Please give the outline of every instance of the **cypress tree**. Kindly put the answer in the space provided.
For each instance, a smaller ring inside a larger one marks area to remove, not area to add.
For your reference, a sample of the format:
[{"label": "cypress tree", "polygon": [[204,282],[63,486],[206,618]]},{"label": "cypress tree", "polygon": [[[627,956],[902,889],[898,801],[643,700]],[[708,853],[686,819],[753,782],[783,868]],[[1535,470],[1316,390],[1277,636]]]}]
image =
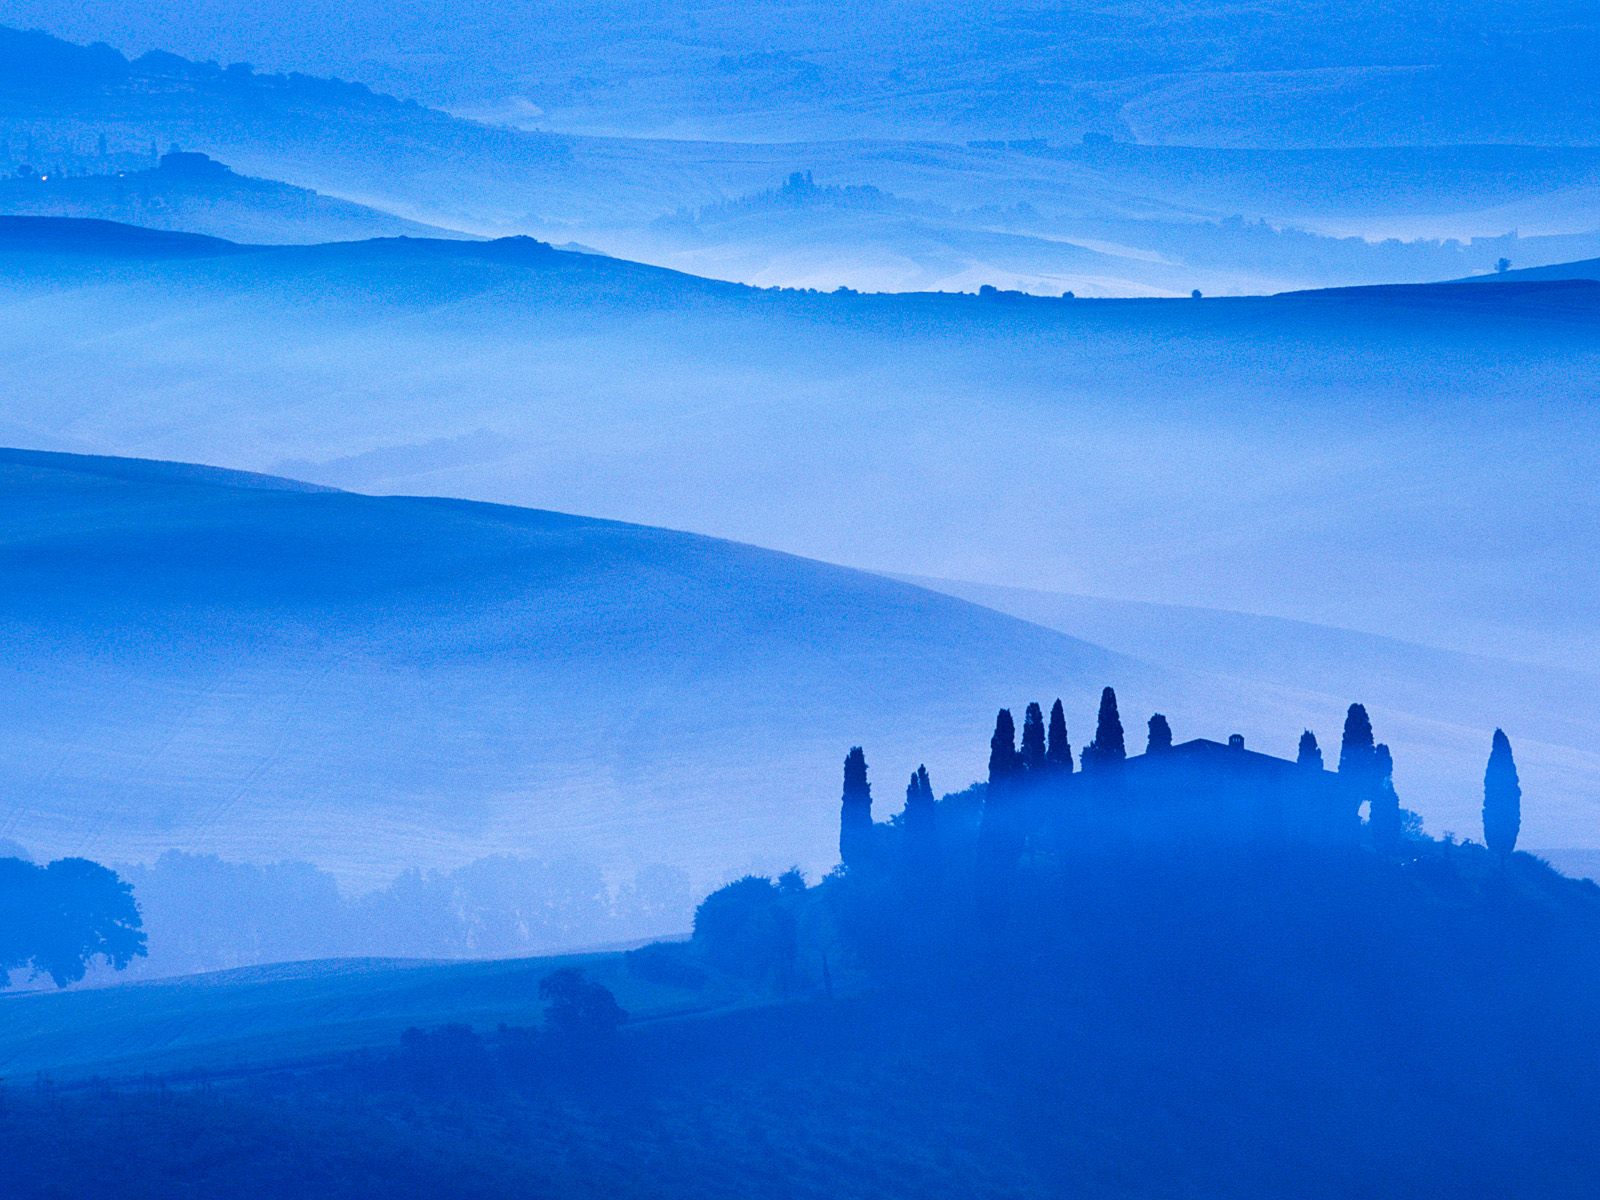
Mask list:
[{"label": "cypress tree", "polygon": [[1046,758],[1052,769],[1069,775],[1073,770],[1073,758],[1061,700],[1057,698],[1054,703],[1050,715]]},{"label": "cypress tree", "polygon": [[1367,804],[1369,832],[1376,846],[1386,850],[1391,833],[1398,836],[1398,819],[1396,815],[1393,829],[1389,828],[1380,778],[1381,770],[1370,719],[1362,704],[1350,704],[1343,729],[1338,767],[1338,777],[1355,807]]},{"label": "cypress tree", "polygon": [[862,747],[851,748],[844,762],[844,781],[841,809],[840,838],[840,858],[845,867],[858,867],[870,858],[873,835],[870,786],[867,776],[867,766]]},{"label": "cypress tree", "polygon": [[1483,824],[1485,844],[1503,859],[1513,852],[1520,831],[1521,793],[1520,782],[1509,740],[1502,730],[1496,728],[1484,778]]},{"label": "cypress tree", "polygon": [[1324,769],[1324,761],[1322,753],[1313,732],[1308,729],[1302,733],[1299,743],[1297,758],[1298,764],[1309,769],[1320,771]]},{"label": "cypress tree", "polygon": [[920,766],[911,776],[907,787],[903,824],[905,849],[912,871],[919,876],[924,876],[932,869],[937,847],[935,830],[936,806],[926,766]]},{"label": "cypress tree", "polygon": [[1021,766],[1032,773],[1042,771],[1046,763],[1046,734],[1042,712],[1039,703],[1030,702],[1026,710],[1021,742]]},{"label": "cypress tree", "polygon": [[1107,766],[1122,762],[1126,759],[1125,739],[1114,691],[1110,686],[1103,689],[1098,714],[1095,738],[1083,753],[1083,763],[1086,768]]},{"label": "cypress tree", "polygon": [[1019,756],[1016,748],[1014,722],[1009,709],[1001,709],[998,713],[994,732],[991,739],[991,752],[989,762],[989,781],[991,788],[1010,779],[1017,772]]},{"label": "cypress tree", "polygon": [[1173,737],[1168,720],[1163,714],[1157,713],[1150,718],[1148,723],[1147,754],[1158,754],[1171,750],[1173,743]]},{"label": "cypress tree", "polygon": [[1393,784],[1393,763],[1389,748],[1384,744],[1378,744],[1373,751],[1371,771],[1371,788],[1369,812],[1369,827],[1375,846],[1381,851],[1392,852],[1398,844],[1401,832],[1401,816],[1399,800]]},{"label": "cypress tree", "polygon": [[[1020,757],[1015,746],[1015,729],[1010,710],[1002,709],[998,713],[991,745],[989,779],[979,836],[980,840],[979,853],[987,871],[1004,872],[1013,863],[1020,848],[1021,838],[1015,804],[1018,776],[1022,770]],[[991,879],[988,886],[998,886],[996,880]]]},{"label": "cypress tree", "polygon": [[1350,704],[1343,731],[1338,771],[1340,775],[1348,778],[1350,782],[1365,787],[1369,784],[1373,774],[1374,736],[1369,717],[1362,704]]}]

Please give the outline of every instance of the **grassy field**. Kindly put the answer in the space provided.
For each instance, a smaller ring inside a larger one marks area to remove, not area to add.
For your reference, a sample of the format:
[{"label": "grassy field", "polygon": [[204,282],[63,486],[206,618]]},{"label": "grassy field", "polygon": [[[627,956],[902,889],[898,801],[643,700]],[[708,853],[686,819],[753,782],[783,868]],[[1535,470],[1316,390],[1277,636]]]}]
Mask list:
[{"label": "grassy field", "polygon": [[715,1008],[736,1002],[736,993],[715,984],[695,993],[647,981],[629,971],[622,953],[596,953],[544,958],[463,962],[351,959],[282,964],[135,984],[50,993],[21,993],[0,997],[0,1078],[23,1082],[42,1072],[61,1080],[206,1070],[215,1072],[318,1059],[353,1050],[395,1046],[403,1029],[461,1023],[479,1030],[539,1024],[542,1012],[538,983],[557,968],[577,967],[612,990],[631,1017],[648,1018]]}]

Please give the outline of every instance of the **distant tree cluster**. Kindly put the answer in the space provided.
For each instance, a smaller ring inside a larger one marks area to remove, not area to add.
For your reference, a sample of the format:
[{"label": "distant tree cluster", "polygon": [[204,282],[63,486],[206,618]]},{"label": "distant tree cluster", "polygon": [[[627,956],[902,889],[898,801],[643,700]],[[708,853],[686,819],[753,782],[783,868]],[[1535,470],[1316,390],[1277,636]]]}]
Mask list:
[{"label": "distant tree cluster", "polygon": [[685,871],[661,864],[642,865],[632,876],[610,883],[597,863],[576,857],[490,856],[447,870],[406,870],[381,889],[346,897],[330,873],[306,862],[241,863],[210,856],[167,851],[153,863],[121,868],[137,894],[152,947],[149,967],[167,973],[224,969],[257,963],[359,954],[449,958],[549,953],[572,946],[659,936],[686,928],[694,908],[694,893]]}]

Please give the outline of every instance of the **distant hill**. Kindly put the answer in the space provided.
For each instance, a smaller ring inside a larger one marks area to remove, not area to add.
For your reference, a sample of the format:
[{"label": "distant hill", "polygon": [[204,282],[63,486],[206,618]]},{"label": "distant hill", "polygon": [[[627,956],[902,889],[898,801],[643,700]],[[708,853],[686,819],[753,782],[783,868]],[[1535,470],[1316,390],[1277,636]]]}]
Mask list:
[{"label": "distant hill", "polygon": [[[971,206],[977,189],[964,194],[941,181],[932,185],[967,206],[915,202],[868,185],[816,184],[809,173],[792,175],[783,186],[658,219],[642,232],[614,232],[611,242],[623,255],[747,282],[888,291],[973,290],[986,283],[1053,296],[1072,289],[1079,296],[1182,296],[1197,288],[1233,295],[1371,283],[1428,283],[1476,268],[1487,272],[1501,257],[1550,262],[1600,249],[1600,233],[1441,237],[1427,235],[1436,228],[1500,228],[1516,218],[1463,215],[1495,188],[1475,158],[1449,163],[1450,151],[1419,151],[1404,168],[1372,154],[1256,154],[1115,145],[1032,149],[997,193],[1027,199]],[[1484,156],[1504,160],[1503,195],[1519,190],[1507,179],[1536,169],[1517,152]],[[1049,198],[1024,181],[1028,169],[1062,176],[1065,191]],[[1134,188],[1177,202],[1165,213],[1141,212]],[[1435,204],[1454,214],[1435,220],[1410,210]],[[1264,209],[1284,216],[1247,220],[1236,213]],[[1406,240],[1372,235],[1406,229]],[[906,179],[908,186],[928,187],[932,180]],[[970,170],[985,169],[975,155]]]},{"label": "distant hill", "polygon": [[0,246],[4,252],[29,256],[62,256],[68,260],[87,259],[154,261],[170,258],[202,258],[248,252],[249,248],[218,237],[181,231],[161,230],[95,218],[0,214]]},{"label": "distant hill", "polygon": [[[484,221],[505,220],[528,210],[530,174],[549,179],[549,169],[570,156],[559,139],[465,121],[346,82],[296,74],[270,75],[187,60],[169,53],[149,53],[131,61],[105,45],[77,46],[38,33],[0,27],[0,122],[10,162],[56,174],[100,172],[108,159],[120,168],[150,165],[152,147],[206,153],[247,174],[357,200],[404,193],[412,204]],[[471,186],[463,189],[463,163],[469,165]],[[400,192],[388,191],[385,180],[400,184]]]},{"label": "distant hill", "polygon": [[1505,283],[1580,280],[1587,281],[1600,281],[1600,258],[1540,267],[1520,268],[1476,276],[1463,282]]},{"label": "distant hill", "polygon": [[[1573,517],[1590,493],[1593,412],[1586,404],[1600,287],[1586,282],[1359,289],[1225,300],[1061,301],[997,294],[884,296],[760,291],[519,239],[480,243],[391,239],[154,262],[0,250],[0,346],[17,366],[0,388],[0,439],[55,449],[218,463],[366,490],[465,495],[698,530],[862,567],[1269,613],[1509,657],[1567,661],[1585,656],[1600,606]],[[1547,531],[1528,564],[1483,558],[1479,538],[1521,547],[1527,528]]]},{"label": "distant hill", "polygon": [[[1199,721],[1226,720],[1254,743],[1328,725],[1354,693],[1378,708],[1411,714],[1397,750],[1407,794],[1437,830],[1472,831],[1482,738],[1498,722],[1549,746],[1529,753],[1530,785],[1547,797],[1529,844],[1586,844],[1595,786],[1593,689],[1556,682],[1590,659],[1599,601],[1581,530],[1594,467],[1588,394],[1600,285],[1578,282],[1369,289],[1212,301],[1050,301],[1020,297],[819,295],[749,289],[521,239],[479,243],[414,239],[218,252],[192,259],[39,253],[0,224],[0,346],[17,367],[0,386],[0,439],[55,449],[217,463],[365,491],[462,495],[710,533],[852,566],[1276,615],[1454,651],[1441,687],[1427,653],[1362,650],[1354,670],[1331,645],[1297,654],[1295,633],[1233,627],[1228,645],[1267,664],[1299,697],[1277,693],[1275,717],[1254,682],[1232,684],[1227,718],[1204,705],[1174,713],[1196,734]],[[1208,645],[1204,635],[1161,650],[1120,647],[1178,668]],[[1524,550],[1485,558],[1482,539]],[[811,767],[823,772],[840,751],[830,746]]]},{"label": "distant hill", "polygon": [[[402,99],[415,92],[379,81],[394,94],[304,73],[320,58],[282,62],[283,75],[178,56],[165,41],[131,58],[104,45],[73,45],[42,33],[0,30],[0,175],[26,168],[51,177],[143,171],[167,148],[209,154],[250,176],[278,180],[428,224],[486,235],[519,233],[746,282],[858,288],[1021,287],[1043,294],[1124,295],[1257,292],[1395,281],[1420,282],[1490,270],[1498,258],[1546,264],[1600,253],[1600,149],[1541,136],[1531,144],[1465,145],[1433,126],[1407,121],[1408,138],[1438,145],[1256,141],[1248,137],[1169,139],[1085,131],[1081,110],[1052,104],[1026,117],[1046,131],[1007,137],[967,129],[928,134],[918,118],[927,97],[952,95],[945,87],[917,88],[916,109],[867,134],[826,117],[813,129],[801,97],[765,94],[753,119],[767,134],[676,130],[673,136],[617,136],[617,124],[528,129],[469,119]],[[792,210],[727,225],[689,241],[655,223],[680,211],[705,211],[772,189],[795,172],[814,172],[820,185],[894,196],[909,212]],[[193,227],[258,240],[305,240],[298,227],[272,232],[299,211],[300,199],[281,195],[244,227],[203,226],[193,204]],[[785,68],[784,60],[734,55],[694,74],[691,82],[738,90]],[[1309,87],[1314,120],[1327,112],[1326,96],[1366,77],[1313,72],[1276,97]],[[1213,85],[1158,76],[1136,83],[1194,98]],[[1108,97],[1098,74],[1089,106],[1107,111],[1128,99]],[[704,54],[698,33],[690,48],[675,40],[666,58]],[[1118,46],[1173,32],[1118,30]],[[352,236],[348,211],[325,236]],[[620,70],[630,88],[642,78],[637,60]],[[715,111],[739,122],[739,105],[718,101]],[[604,103],[599,83],[575,100]],[[120,214],[158,225],[162,218],[127,209]],[[1262,78],[1252,73],[1234,82],[1252,91]],[[521,117],[473,109],[493,121]],[[1004,119],[1026,110],[1005,102]],[[671,120],[689,111],[672,102]]]},{"label": "distant hill", "polygon": [[157,229],[205,234],[245,242],[268,243],[320,242],[389,236],[450,236],[447,231],[279,182],[240,176],[201,153],[163,155],[159,166],[147,170],[90,175],[11,178],[0,181],[0,214],[103,219]]},{"label": "distant hill", "polygon": [[1595,114],[1583,102],[1600,34],[1591,11],[1568,0],[1537,0],[1512,8],[1486,0],[1462,0],[1443,23],[1428,11],[1298,0],[1246,12],[1215,0],[1191,2],[1172,20],[1134,2],[1003,0],[979,12],[947,0],[873,1],[845,11],[817,0],[732,10],[701,0],[647,13],[618,0],[559,5],[522,0],[485,11],[457,3],[436,7],[319,3],[288,18],[266,16],[235,0],[193,9],[162,0],[94,1],[68,10],[50,0],[15,0],[7,20],[83,40],[104,38],[133,48],[352,78],[436,106],[571,131],[743,141],[859,137],[1074,139],[1087,129],[1167,143],[1304,146],[1463,143],[1593,144]]},{"label": "distant hill", "polygon": [[1070,638],[904,584],[711,538],[538,511],[444,500],[368,497],[183,466],[7,451],[0,453],[0,530],[7,683],[0,691],[0,829],[42,858],[75,852],[113,860],[147,858],[168,847],[254,860],[310,859],[355,884],[381,884],[406,867],[449,866],[491,853],[569,854],[611,871],[658,863],[686,868],[701,886],[744,864],[830,866],[835,852],[831,795],[845,748],[864,737],[880,756],[886,793],[918,764],[896,762],[895,747],[915,744],[952,788],[980,770],[984,751],[963,734],[1023,683],[1090,694],[1112,672],[1138,694],[1156,673]]}]

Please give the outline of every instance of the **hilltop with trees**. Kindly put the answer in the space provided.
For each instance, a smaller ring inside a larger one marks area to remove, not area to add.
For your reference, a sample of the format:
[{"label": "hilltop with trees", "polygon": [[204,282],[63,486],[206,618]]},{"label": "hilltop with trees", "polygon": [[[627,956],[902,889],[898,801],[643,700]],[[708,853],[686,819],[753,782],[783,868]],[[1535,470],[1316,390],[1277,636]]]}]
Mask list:
[{"label": "hilltop with trees", "polygon": [[1522,797],[1509,738],[1495,730],[1483,782],[1483,842],[1431,839],[1396,791],[1393,759],[1362,704],[1349,705],[1334,770],[1327,770],[1315,732],[1304,731],[1294,761],[1249,751],[1242,738],[1177,740],[1164,714],[1149,717],[1144,753],[1130,755],[1116,694],[1104,689],[1093,735],[1073,764],[1063,704],[1027,704],[1020,734],[1009,709],[997,713],[985,781],[937,800],[924,766],[910,776],[903,810],[875,822],[866,754],[857,746],[846,757],[838,870],[810,890],[748,878],[709,897],[696,926],[695,950],[726,969],[742,961],[750,974],[789,995],[916,984],[921,1003],[945,1003],[1000,988],[1012,1003],[1046,1007],[1086,988],[1159,1008],[1193,1003],[1197,990],[1217,1001],[1320,1011],[1327,995],[1366,995],[1383,1010],[1413,1002],[1456,1021],[1459,1006],[1521,1020],[1600,1021],[1588,991],[1576,1006],[1563,988],[1600,984],[1600,889],[1514,851]]},{"label": "hilltop with trees", "polygon": [[[902,810],[875,822],[866,754],[857,746],[846,757],[840,813],[841,866],[815,888],[748,877],[714,894],[701,906],[692,948],[708,961],[793,996],[918,983],[920,1003],[951,1002],[981,980],[1021,1004],[1046,1006],[1086,986],[1113,997],[1142,977],[1140,1004],[1190,1004],[1196,987],[1218,999],[1319,1008],[1326,995],[1379,991],[1383,1008],[1408,1002],[1493,1013],[1600,1022],[1600,1009],[1588,997],[1568,1008],[1562,987],[1600,983],[1600,887],[1561,876],[1538,859],[1515,851],[1522,796],[1509,738],[1495,730],[1483,781],[1483,842],[1431,839],[1397,794],[1393,759],[1362,704],[1348,706],[1335,770],[1328,771],[1314,731],[1303,732],[1294,761],[1248,751],[1242,738],[1177,740],[1163,713],[1148,719],[1145,752],[1131,756],[1115,692],[1103,690],[1094,733],[1073,764],[1063,704],[1027,704],[1020,735],[1010,710],[999,711],[990,740],[988,777],[938,800],[924,766],[911,773]],[[1149,987],[1152,968],[1166,981]]]}]

